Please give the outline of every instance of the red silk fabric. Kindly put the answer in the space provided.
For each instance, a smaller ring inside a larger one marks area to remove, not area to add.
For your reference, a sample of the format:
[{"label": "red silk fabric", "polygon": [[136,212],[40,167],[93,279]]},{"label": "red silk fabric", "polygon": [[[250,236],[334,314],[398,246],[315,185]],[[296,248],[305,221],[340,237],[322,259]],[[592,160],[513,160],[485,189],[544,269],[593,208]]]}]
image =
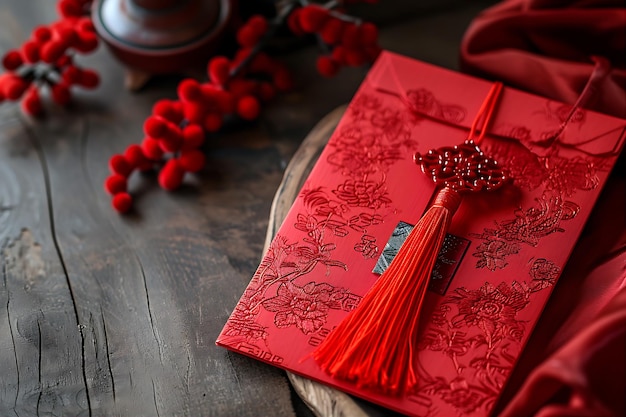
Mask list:
[{"label": "red silk fabric", "polygon": [[[626,185],[625,160],[622,156],[606,187],[566,268],[505,390],[495,415],[503,417],[625,416],[626,412]],[[623,0],[509,0],[498,4],[480,14],[468,28],[461,47],[461,67],[463,71],[574,105],[621,117],[626,119],[626,11]]]},{"label": "red silk fabric", "polygon": [[626,11],[623,0],[509,0],[498,4],[480,14],[468,28],[461,46],[461,70],[486,78],[500,80],[508,85],[571,104],[575,103],[594,70],[593,56],[605,57],[611,65],[611,70],[597,85],[598,91],[585,107],[626,119],[626,34]]}]

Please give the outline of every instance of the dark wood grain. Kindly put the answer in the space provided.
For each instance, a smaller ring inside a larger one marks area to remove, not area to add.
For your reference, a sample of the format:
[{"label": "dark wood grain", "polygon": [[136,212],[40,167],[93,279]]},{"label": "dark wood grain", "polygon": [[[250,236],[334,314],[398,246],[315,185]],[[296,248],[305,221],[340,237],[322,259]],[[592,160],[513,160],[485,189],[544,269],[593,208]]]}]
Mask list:
[{"label": "dark wood grain", "polygon": [[[211,166],[174,195],[157,188],[154,178],[133,178],[132,188],[137,191],[137,212],[122,218],[111,209],[101,184],[107,174],[107,157],[141,139],[142,123],[156,97],[171,95],[175,82],[167,80],[143,95],[132,95],[121,88],[122,68],[103,50],[85,60],[100,70],[104,84],[98,92],[78,94],[73,110],[56,111],[44,120],[33,121],[21,115],[14,104],[1,106],[0,169],[2,272],[0,327],[3,342],[0,351],[0,415],[275,415],[293,415],[289,390],[284,373],[214,346],[215,338],[246,284],[261,249],[271,199],[293,144],[284,144],[284,151],[278,150],[261,124],[230,133],[210,154]],[[20,43],[23,33],[3,32],[2,47]],[[15,1],[11,9],[2,8],[2,17],[23,8]],[[24,28],[36,18],[23,14]],[[258,140],[245,144],[245,134],[253,134]],[[50,17],[38,16],[44,22]]]},{"label": "dark wood grain", "polygon": [[[142,123],[156,99],[174,96],[177,76],[152,80],[139,95],[123,89],[124,69],[102,46],[94,55],[78,58],[82,65],[99,69],[103,84],[94,92],[77,92],[73,106],[69,110],[52,109],[47,119],[33,120],[21,115],[16,104],[0,104],[0,405],[0,416],[61,415],[80,416],[225,416],[294,415],[287,378],[283,372],[215,346],[214,341],[254,271],[262,253],[271,202],[287,164],[304,136],[331,109],[348,102],[367,71],[349,68],[330,81],[315,75],[316,50],[311,46],[283,56],[298,78],[295,92],[281,96],[265,110],[260,122],[234,126],[210,139],[207,169],[186,180],[183,188],[172,194],[159,189],[153,174],[132,176],[131,188],[136,198],[136,210],[127,216],[117,216],[101,186],[108,173],[107,159],[142,139]],[[438,32],[444,17],[430,17],[388,27],[380,34],[383,46],[453,68],[463,25],[480,7],[474,6],[450,15],[452,32]],[[55,2],[48,0],[10,0],[0,3],[0,54],[22,42],[36,24],[55,20]],[[427,40],[436,44],[434,49],[425,45]]]}]

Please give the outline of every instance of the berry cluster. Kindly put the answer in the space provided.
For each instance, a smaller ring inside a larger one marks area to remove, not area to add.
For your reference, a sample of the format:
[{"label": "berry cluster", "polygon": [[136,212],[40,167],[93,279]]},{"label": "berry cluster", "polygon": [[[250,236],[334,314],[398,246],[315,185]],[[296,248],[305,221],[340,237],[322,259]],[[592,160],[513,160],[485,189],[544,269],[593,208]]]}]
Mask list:
[{"label": "berry cluster", "polygon": [[177,100],[158,100],[144,124],[144,140],[139,144],[130,145],[123,154],[114,155],[109,162],[111,174],[105,181],[105,188],[112,196],[112,206],[119,212],[126,212],[132,207],[132,198],[128,191],[128,178],[136,170],[158,170],[158,183],[164,189],[170,191],[180,187],[186,174],[200,171],[205,165],[205,155],[201,150],[206,134],[219,131],[226,120],[236,118],[252,121],[259,116],[262,103],[271,99],[276,93],[291,89],[293,82],[289,72],[285,66],[268,55],[263,49],[276,30],[286,22],[296,35],[316,34],[330,55],[321,57],[318,63],[319,72],[327,76],[336,73],[340,65],[360,65],[374,60],[379,52],[376,27],[330,8],[309,4],[304,0],[291,0],[279,15],[271,22],[261,15],[252,16],[236,31],[236,40],[239,47],[232,57],[216,56],[210,59],[207,66],[207,80],[203,82],[188,78],[181,81],[177,90]]},{"label": "berry cluster", "polygon": [[67,105],[71,98],[70,86],[77,86],[94,89],[99,83],[99,76],[94,70],[82,69],[74,64],[74,53],[89,53],[98,47],[98,39],[91,20],[88,16],[91,0],[61,0],[57,6],[62,19],[47,26],[39,26],[34,29],[30,37],[20,48],[7,51],[2,60],[2,65],[8,71],[0,76],[0,103],[4,100],[16,101],[22,99],[21,105],[24,112],[34,116],[43,114],[43,107],[39,90],[42,86],[48,86],[53,101],[60,105]]},{"label": "berry cluster", "polygon": [[342,13],[338,10],[332,9],[330,4],[326,6],[314,4],[308,4],[294,10],[288,18],[288,26],[295,35],[315,34],[322,45],[325,54],[320,56],[317,61],[317,69],[320,74],[327,77],[333,77],[342,66],[360,66],[374,61],[380,52],[378,44],[378,31],[375,25]]},{"label": "berry cluster", "polygon": [[292,85],[291,75],[283,65],[261,51],[261,42],[272,28],[264,16],[252,16],[236,33],[240,48],[232,60],[222,55],[213,57],[207,65],[208,81],[202,82],[188,78],[179,83],[177,91],[178,100],[160,100],[153,106],[152,113],[143,124],[145,137],[140,145],[130,145],[123,154],[112,156],[109,164],[111,175],[105,180],[105,189],[113,196],[112,205],[118,212],[126,212],[131,208],[132,198],[128,192],[128,177],[135,170],[159,169],[158,182],[163,189],[173,191],[182,184],[185,174],[199,172],[205,166],[205,155],[200,149],[205,139],[205,132],[217,132],[222,126],[225,119],[235,116],[245,120],[255,120],[260,113],[261,103],[274,97],[277,91],[288,91]]}]

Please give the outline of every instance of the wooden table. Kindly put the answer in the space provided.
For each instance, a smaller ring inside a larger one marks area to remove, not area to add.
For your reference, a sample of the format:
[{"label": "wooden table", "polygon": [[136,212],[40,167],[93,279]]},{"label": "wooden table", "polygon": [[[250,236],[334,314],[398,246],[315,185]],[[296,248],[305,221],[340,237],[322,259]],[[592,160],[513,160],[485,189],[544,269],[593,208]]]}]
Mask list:
[{"label": "wooden table", "polygon": [[[97,53],[79,60],[87,67],[96,67],[102,76],[102,86],[94,92],[78,92],[70,110],[52,109],[47,119],[33,120],[23,116],[15,104],[0,104],[0,257],[2,272],[0,291],[0,416],[55,415],[216,416],[307,415],[307,410],[298,401],[295,408],[284,372],[214,346],[214,341],[254,271],[263,249],[271,201],[287,164],[303,137],[325,113],[348,101],[365,75],[365,69],[347,69],[331,81],[314,74],[315,48],[307,47],[285,54],[284,59],[293,69],[299,83],[295,92],[281,96],[267,107],[258,123],[239,124],[211,138],[207,167],[173,194],[158,188],[154,174],[133,176],[130,186],[135,196],[135,211],[123,217],[115,213],[101,185],[108,174],[107,158],[142,139],[142,123],[156,99],[175,96],[176,76],[155,80],[139,93],[130,93],[122,88],[124,69],[102,46]],[[456,67],[457,47],[467,23],[485,4],[466,6],[457,1],[459,7],[421,13],[404,20],[387,19],[379,41],[389,49],[448,67]],[[54,2],[41,0],[7,0],[0,5],[0,54],[22,42],[36,24],[55,20]]]}]

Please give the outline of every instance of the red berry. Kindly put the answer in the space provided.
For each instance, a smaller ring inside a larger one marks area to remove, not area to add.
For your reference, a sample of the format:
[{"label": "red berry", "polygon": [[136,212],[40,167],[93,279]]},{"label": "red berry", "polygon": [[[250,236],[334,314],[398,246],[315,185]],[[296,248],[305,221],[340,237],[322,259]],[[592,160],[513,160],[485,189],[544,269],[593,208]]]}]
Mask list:
[{"label": "red berry", "polygon": [[287,25],[289,29],[293,34],[297,36],[301,36],[305,34],[300,23],[300,19],[301,9],[296,9],[291,12],[287,18]]},{"label": "red berry", "polygon": [[178,140],[182,140],[183,137],[181,128],[177,124],[167,121],[166,120],[167,131],[166,129],[165,137],[169,139]]},{"label": "red berry", "polygon": [[361,45],[361,40],[359,27],[354,24],[349,24],[345,27],[343,35],[342,43],[346,48],[351,49],[359,48]]},{"label": "red berry", "polygon": [[55,28],[54,33],[55,31],[56,42],[60,43],[65,49],[71,47],[75,45],[79,42],[79,38],[73,26],[65,26],[63,27],[59,27]]},{"label": "red berry", "polygon": [[38,26],[33,30],[32,34],[34,38],[37,42],[42,43],[50,40],[52,36],[52,32],[51,31],[48,27],[44,26]]},{"label": "red berry", "polygon": [[201,86],[203,98],[202,101],[207,110],[215,109],[218,105],[217,99],[216,97],[218,89],[216,85],[212,84],[211,82],[207,82],[202,84]]},{"label": "red berry", "polygon": [[109,168],[112,173],[118,174],[127,177],[131,174],[133,167],[129,162],[124,155],[116,154],[111,157],[109,161]]},{"label": "red berry", "polygon": [[345,23],[340,20],[335,18],[328,19],[328,21],[320,31],[320,35],[323,41],[328,44],[332,45],[338,43],[341,39],[344,29]]},{"label": "red berry", "polygon": [[24,98],[21,103],[22,108],[24,112],[33,116],[37,116],[43,114],[43,106],[37,88],[31,87],[26,93]]},{"label": "red berry", "polygon": [[105,189],[108,193],[113,195],[127,191],[127,177],[117,174],[113,174],[107,178],[104,185]]},{"label": "red berry", "polygon": [[238,42],[240,46],[245,47],[251,47],[255,46],[258,42],[261,35],[257,33],[252,27],[245,25],[240,28],[237,32],[236,37]]},{"label": "red berry", "polygon": [[318,71],[322,76],[329,77],[333,77],[337,73],[339,69],[339,65],[331,57],[327,56],[320,56],[317,60],[316,66]]},{"label": "red berry", "polygon": [[346,53],[347,51],[345,47],[341,45],[337,45],[333,50],[331,54],[334,61],[340,64],[345,64],[346,62]]},{"label": "red berry", "polygon": [[77,39],[73,46],[77,51],[84,53],[88,53],[93,51],[97,48],[99,40],[96,34],[91,31],[83,30],[78,32]]},{"label": "red berry", "polygon": [[219,85],[226,83],[229,77],[230,71],[230,62],[228,58],[221,56],[216,56],[210,60],[208,67],[208,74],[212,82]]},{"label": "red berry", "polygon": [[70,102],[71,98],[71,94],[68,86],[62,83],[58,83],[51,86],[51,94],[53,99],[57,104],[62,105],[66,105]]},{"label": "red berry", "polygon": [[213,133],[218,131],[222,127],[223,121],[222,116],[218,114],[214,113],[208,113],[203,121],[203,125],[206,131]]},{"label": "red berry", "polygon": [[61,58],[65,51],[65,46],[61,43],[57,41],[47,41],[41,48],[41,58],[44,62],[48,63],[52,63],[56,61]]},{"label": "red berry", "polygon": [[78,83],[81,79],[82,71],[76,67],[72,65],[68,65],[63,71],[62,78],[65,84],[70,85]]},{"label": "red berry", "polygon": [[40,44],[35,41],[28,41],[23,44],[22,48],[22,52],[24,60],[28,63],[35,63],[39,61],[40,57]]},{"label": "red berry", "polygon": [[72,57],[68,55],[63,55],[55,62],[55,66],[60,69],[64,68],[72,63]]},{"label": "red berry", "polygon": [[172,109],[177,115],[180,119],[178,122],[174,121],[173,122],[177,124],[181,122],[184,118],[183,109],[184,105],[181,101],[177,100],[172,100],[171,103]]},{"label": "red berry", "polygon": [[366,58],[365,53],[360,50],[357,49],[353,50],[347,50],[346,52],[345,61],[347,65],[354,66],[359,66],[363,65],[366,61]]},{"label": "red berry", "polygon": [[143,165],[148,161],[142,149],[139,145],[135,144],[131,144],[124,152],[124,157],[132,167],[139,167]]},{"label": "red berry", "polygon": [[216,101],[217,105],[219,111],[225,114],[230,114],[235,111],[236,101],[234,95],[227,91],[219,90],[214,93],[214,97]]},{"label": "red berry", "polygon": [[259,36],[264,34],[268,28],[268,24],[267,20],[264,16],[260,15],[255,15],[251,17],[248,20],[245,25],[251,27]]},{"label": "red berry", "polygon": [[[236,53],[230,65],[231,70],[232,69],[239,65],[246,59],[249,57],[253,50],[253,47],[240,47],[238,51]],[[242,70],[244,71],[249,68],[243,68]]]},{"label": "red berry", "polygon": [[255,97],[251,96],[245,96],[238,101],[236,110],[238,115],[242,118],[246,120],[253,120],[257,118],[260,112],[260,106],[258,101]]},{"label": "red berry", "polygon": [[160,172],[158,177],[158,181],[161,187],[166,190],[169,191],[175,190],[177,188],[181,185],[185,172],[180,163],[177,159],[169,159],[166,163]]},{"label": "red berry", "polygon": [[194,79],[188,78],[181,81],[178,86],[177,91],[178,95],[183,101],[188,102],[196,102],[201,101],[203,97],[201,88],[199,82]]},{"label": "red berry", "polygon": [[199,148],[204,142],[205,138],[205,133],[199,125],[191,124],[186,126],[183,130],[183,141],[184,141],[182,149],[183,151],[195,149]]},{"label": "red berry", "polygon": [[377,44],[378,36],[378,29],[373,23],[366,22],[361,25],[360,33],[359,33],[361,40],[362,45],[370,46]]},{"label": "red berry", "polygon": [[182,152],[182,153],[179,159],[180,165],[185,171],[194,173],[200,171],[204,167],[206,159],[205,155],[201,151],[197,150],[192,150],[190,151]]},{"label": "red berry", "polygon": [[78,20],[76,27],[76,29],[80,32],[95,32],[95,28],[92,21],[90,17],[83,17]]},{"label": "red berry", "polygon": [[26,91],[30,85],[30,83],[23,79],[17,76],[11,74],[4,78],[2,85],[4,97],[9,100],[14,101],[19,99]]},{"label": "red berry", "polygon": [[250,95],[254,90],[256,86],[255,82],[250,80],[239,78],[231,80],[228,86],[230,91],[235,97],[237,99],[247,95]]},{"label": "red berry", "polygon": [[141,147],[143,152],[146,157],[153,161],[160,161],[163,157],[163,152],[160,146],[159,141],[153,138],[149,137],[145,137],[142,142]]},{"label": "red berry", "polygon": [[159,116],[153,116],[148,117],[144,123],[144,133],[148,136],[154,138],[158,138],[162,137],[166,134],[167,128],[167,124],[166,120]]},{"label": "red berry", "polygon": [[10,50],[3,56],[2,64],[7,71],[13,71],[20,67],[23,63],[23,59],[21,53],[17,50]]},{"label": "red berry", "polygon": [[317,32],[325,24],[329,17],[328,10],[320,6],[316,5],[308,5],[310,6],[303,7],[299,15],[299,22],[301,27],[304,32],[311,33]]},{"label": "red berry", "polygon": [[83,12],[82,8],[80,3],[74,0],[61,0],[58,4],[58,10],[60,15],[65,18],[81,16]]},{"label": "red berry", "polygon": [[97,87],[99,85],[100,79],[98,73],[93,70],[89,69],[85,69],[81,71],[81,75],[79,81],[79,83],[82,87],[90,89]]},{"label": "red berry", "polygon": [[164,137],[159,138],[159,144],[164,152],[168,152],[173,153],[179,151],[183,143],[182,135],[169,131]]},{"label": "red berry", "polygon": [[176,106],[172,100],[162,99],[157,101],[154,105],[152,109],[153,114],[160,116],[165,119],[169,121],[177,124],[181,122],[183,118],[183,115],[178,106]]},{"label": "red berry", "polygon": [[266,53],[260,52],[253,59],[249,64],[249,68],[251,72],[260,73],[268,73],[272,72],[274,66],[271,58]]},{"label": "red berry", "polygon": [[185,103],[183,108],[184,112],[185,119],[191,123],[200,124],[203,120],[207,111],[206,106],[202,105],[204,104],[190,102]]},{"label": "red berry", "polygon": [[112,204],[113,208],[120,213],[124,213],[129,211],[132,206],[132,198],[127,192],[122,192],[117,194],[113,197]]}]

